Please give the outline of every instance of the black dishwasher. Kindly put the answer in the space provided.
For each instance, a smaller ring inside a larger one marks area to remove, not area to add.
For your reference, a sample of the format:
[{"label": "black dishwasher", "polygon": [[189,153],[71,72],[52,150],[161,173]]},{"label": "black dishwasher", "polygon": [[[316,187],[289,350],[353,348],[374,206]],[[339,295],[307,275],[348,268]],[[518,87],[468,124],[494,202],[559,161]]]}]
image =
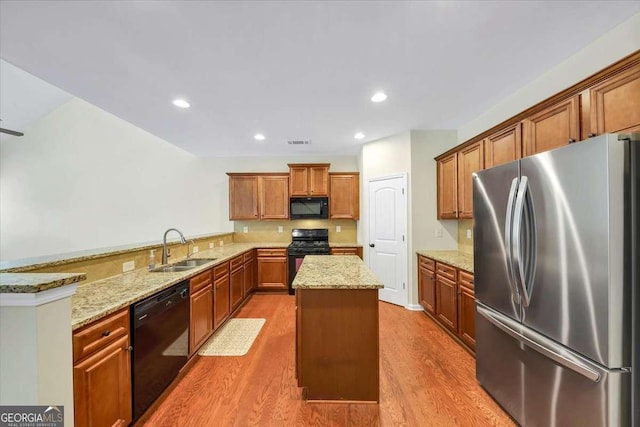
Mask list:
[{"label": "black dishwasher", "polygon": [[138,419],[150,406],[177,375],[188,360],[189,313],[189,281],[187,280],[160,292],[135,304],[131,310],[132,316],[133,365],[132,370],[133,402],[133,420]]}]

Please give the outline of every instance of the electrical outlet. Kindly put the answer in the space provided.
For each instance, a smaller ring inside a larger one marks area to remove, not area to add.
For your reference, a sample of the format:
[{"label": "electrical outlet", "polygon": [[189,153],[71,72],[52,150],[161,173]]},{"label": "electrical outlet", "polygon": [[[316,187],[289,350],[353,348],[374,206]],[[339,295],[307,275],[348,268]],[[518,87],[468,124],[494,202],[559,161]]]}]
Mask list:
[{"label": "electrical outlet", "polygon": [[278,226],[278,233],[283,233],[283,226]]},{"label": "electrical outlet", "polygon": [[342,226],[338,225],[336,227],[336,232],[339,233],[341,232],[341,227]]},{"label": "electrical outlet", "polygon": [[126,272],[130,271],[135,269],[135,261],[131,260],[133,261],[129,261],[122,264],[122,267],[123,273]]},{"label": "electrical outlet", "polygon": [[193,250],[192,248],[193,253],[198,253],[199,251],[199,247],[197,246],[193,246]]},{"label": "electrical outlet", "polygon": [[440,238],[444,237],[443,236],[443,232],[442,228],[438,226],[435,231],[435,237]]},{"label": "electrical outlet", "polygon": [[243,233],[248,233],[248,226],[243,226]]},{"label": "electrical outlet", "polygon": [[472,237],[472,230],[470,229],[466,229],[466,237],[467,239],[471,239]]},{"label": "electrical outlet", "polygon": [[[223,246],[224,245],[224,241],[223,240],[219,240],[219,246]],[[246,233],[248,230],[243,231]],[[246,226],[245,228],[247,228]]]}]

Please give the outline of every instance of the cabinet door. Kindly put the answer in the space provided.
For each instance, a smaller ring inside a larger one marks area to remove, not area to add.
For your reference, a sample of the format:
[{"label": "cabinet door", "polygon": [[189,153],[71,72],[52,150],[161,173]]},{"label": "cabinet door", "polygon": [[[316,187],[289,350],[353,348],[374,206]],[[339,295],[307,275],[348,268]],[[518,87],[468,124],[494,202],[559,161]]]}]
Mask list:
[{"label": "cabinet door", "polygon": [[231,311],[235,310],[239,306],[243,299],[244,295],[243,287],[244,285],[244,270],[242,265],[241,267],[231,272],[230,279],[231,303]]},{"label": "cabinet door", "polygon": [[230,287],[229,274],[215,280],[214,285],[214,329],[216,329],[226,320],[230,313]]},{"label": "cabinet door", "polygon": [[354,173],[352,174],[330,174],[330,186],[329,209],[330,219],[348,219],[359,220],[359,174]]},{"label": "cabinet door", "polygon": [[243,288],[243,292],[245,297],[252,291],[254,290],[255,286],[255,262],[253,258],[252,258],[244,264]]},{"label": "cabinet door", "polygon": [[484,139],[484,144],[485,154],[484,158],[485,168],[490,168],[522,158],[522,124],[518,123],[502,130]]},{"label": "cabinet door", "polygon": [[640,131],[640,63],[631,68],[606,80],[590,89],[591,117],[590,123],[591,133],[596,135],[608,133]]},{"label": "cabinet door", "polygon": [[328,169],[330,169],[326,166],[313,166],[309,168],[309,195],[314,196],[327,196],[329,192]]},{"label": "cabinet door", "polygon": [[354,255],[359,256],[362,260],[362,248],[360,247],[342,247],[338,248],[330,248],[330,255]]},{"label": "cabinet door", "polygon": [[248,220],[259,219],[258,204],[258,176],[229,176],[229,216],[230,220]]},{"label": "cabinet door", "polygon": [[418,281],[419,285],[419,302],[426,311],[433,315],[436,315],[436,296],[435,273],[421,266],[419,269]]},{"label": "cabinet door", "polygon": [[461,149],[458,153],[458,191],[457,195],[458,205],[458,218],[473,218],[473,184],[472,173],[484,169],[484,157],[483,142],[479,141]]},{"label": "cabinet door", "polygon": [[525,157],[552,149],[560,147],[576,141],[580,140],[579,129],[579,105],[578,96],[574,96],[557,104],[547,108],[531,116],[524,120],[524,145]]},{"label": "cabinet door", "polygon": [[287,277],[287,257],[258,257],[258,290],[288,290]]},{"label": "cabinet door", "polygon": [[76,364],[73,369],[75,426],[128,426],[132,420],[131,365],[129,346],[129,335],[125,335],[91,356]]},{"label": "cabinet door", "polygon": [[207,286],[190,296],[190,327],[189,332],[190,336],[189,345],[189,353],[192,354],[206,340],[213,328],[213,291],[211,281]]},{"label": "cabinet door", "polygon": [[290,180],[289,187],[290,196],[304,196],[308,195],[308,168],[306,167],[290,166],[290,172],[289,176]]},{"label": "cabinet door", "polygon": [[464,286],[459,286],[458,303],[459,325],[459,336],[462,341],[473,350],[475,349],[475,304],[474,291],[471,289]]},{"label": "cabinet door", "polygon": [[289,175],[281,176],[261,176],[260,219],[289,219]]},{"label": "cabinet door", "polygon": [[438,219],[452,219],[457,218],[457,153],[453,153],[439,160],[437,165],[438,173],[438,181],[437,185],[438,199]]},{"label": "cabinet door", "polygon": [[436,316],[442,323],[445,326],[454,332],[457,332],[458,327],[457,314],[457,299],[456,282],[443,277],[437,276],[436,281]]}]

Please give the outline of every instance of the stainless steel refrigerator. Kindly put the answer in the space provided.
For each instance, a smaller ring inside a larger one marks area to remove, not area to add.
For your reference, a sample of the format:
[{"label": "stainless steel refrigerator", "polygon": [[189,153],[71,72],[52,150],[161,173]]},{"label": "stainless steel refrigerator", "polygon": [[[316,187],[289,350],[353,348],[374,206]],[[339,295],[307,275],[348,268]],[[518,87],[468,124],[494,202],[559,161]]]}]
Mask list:
[{"label": "stainless steel refrigerator", "polygon": [[474,174],[474,258],[476,309],[476,376],[481,385],[522,426],[640,426],[640,414],[638,377],[640,336],[639,271],[640,143],[636,135],[604,135],[479,172]]}]

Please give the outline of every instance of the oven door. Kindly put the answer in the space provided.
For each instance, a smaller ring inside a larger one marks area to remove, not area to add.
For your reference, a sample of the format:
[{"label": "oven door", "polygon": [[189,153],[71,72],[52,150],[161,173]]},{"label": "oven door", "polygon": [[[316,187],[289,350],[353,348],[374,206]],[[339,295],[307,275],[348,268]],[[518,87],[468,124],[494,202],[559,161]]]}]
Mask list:
[{"label": "oven door", "polygon": [[305,255],[303,254],[294,254],[288,253],[288,271],[289,281],[288,285],[289,285],[288,290],[290,295],[294,295],[295,291],[292,287],[293,282],[296,274],[301,265]]}]

